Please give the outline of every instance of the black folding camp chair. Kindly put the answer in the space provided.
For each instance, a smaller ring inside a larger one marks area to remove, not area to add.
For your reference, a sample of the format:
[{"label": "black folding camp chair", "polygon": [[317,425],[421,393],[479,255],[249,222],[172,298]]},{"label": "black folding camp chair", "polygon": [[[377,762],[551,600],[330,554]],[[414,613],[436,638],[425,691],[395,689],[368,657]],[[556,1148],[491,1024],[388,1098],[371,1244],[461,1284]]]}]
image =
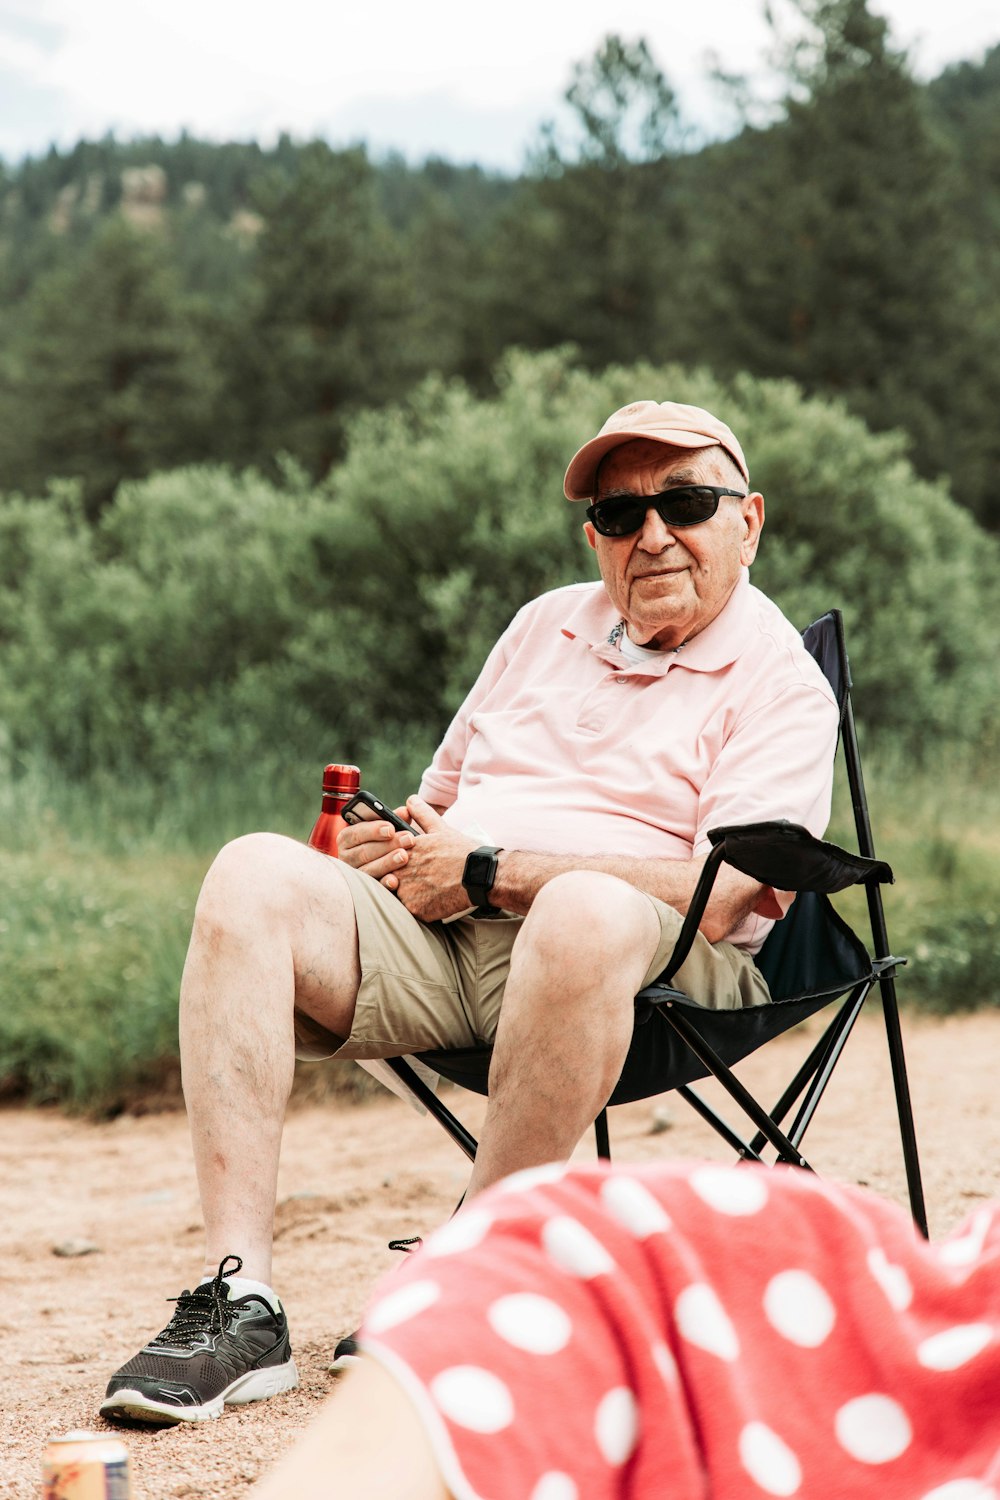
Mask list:
[{"label": "black folding camp chair", "polygon": [[[670,961],[662,974],[636,997],[636,1025],[628,1056],[608,1105],[626,1103],[675,1089],[744,1160],[761,1161],[769,1145],[776,1161],[810,1169],[802,1143],[865,1000],[876,985],[881,996],[912,1216],[924,1236],[928,1230],[894,981],[901,959],[890,952],[880,887],[894,879],[889,866],[875,857],[851,698],[851,682],[842,617],[833,609],[804,631],[803,642],[824,671],[840,705],[840,733],[860,853],[854,854],[817,839],[798,826],[780,821],[712,830],[712,846]],[[724,861],[764,884],[798,893],[789,913],[772,928],[756,960],[769,986],[772,1003],[739,1010],[712,1011],[670,984],[689,952],[719,868]],[[766,1110],[732,1073],[732,1066],[799,1022],[839,1000],[840,1007],[772,1109]],[[420,1053],[420,1060],[448,1080],[487,1095],[490,1047]],[[472,1159],[478,1144],[467,1129],[403,1059],[388,1059],[388,1067]],[[866,889],[873,957],[831,904],[829,895],[860,883]],[[746,1140],[690,1086],[694,1081],[714,1075],[756,1132]],[[610,1158],[606,1108],[595,1121],[598,1155]]]}]

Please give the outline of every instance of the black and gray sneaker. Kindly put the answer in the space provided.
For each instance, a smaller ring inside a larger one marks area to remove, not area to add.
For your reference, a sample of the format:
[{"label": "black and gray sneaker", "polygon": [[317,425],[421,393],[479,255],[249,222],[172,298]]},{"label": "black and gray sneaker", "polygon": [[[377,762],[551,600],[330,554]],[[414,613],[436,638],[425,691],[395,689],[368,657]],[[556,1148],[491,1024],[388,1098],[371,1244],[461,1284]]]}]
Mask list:
[{"label": "black and gray sneaker", "polygon": [[285,1392],[298,1385],[298,1374],[292,1357],[285,1311],[274,1311],[262,1296],[251,1294],[231,1300],[226,1273],[236,1275],[243,1265],[239,1257],[227,1256],[221,1263],[215,1278],[172,1300],[178,1305],[168,1325],[111,1378],[99,1413],[109,1419],[165,1425],[219,1418],[226,1404],[248,1403]]},{"label": "black and gray sneaker", "polygon": [[335,1347],[334,1358],[329,1368],[331,1372],[339,1371],[345,1369],[360,1358],[360,1350],[358,1342],[358,1330],[341,1338]]},{"label": "black and gray sneaker", "polygon": [[[361,1355],[358,1339],[358,1329],[341,1338],[335,1348],[333,1361],[329,1367],[331,1372],[343,1370],[360,1359]],[[388,1249],[410,1254],[422,1245],[422,1236],[393,1240],[388,1242]]]}]

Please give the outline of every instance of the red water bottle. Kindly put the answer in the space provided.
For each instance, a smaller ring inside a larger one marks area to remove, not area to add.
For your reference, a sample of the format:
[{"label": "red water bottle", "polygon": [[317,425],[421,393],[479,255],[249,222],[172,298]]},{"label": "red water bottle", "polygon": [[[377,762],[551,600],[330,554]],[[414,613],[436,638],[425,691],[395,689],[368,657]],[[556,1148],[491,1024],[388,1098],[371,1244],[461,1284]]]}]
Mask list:
[{"label": "red water bottle", "polygon": [[344,804],[360,789],[360,769],[354,765],[330,763],[324,768],[322,807],[308,841],[310,846],[328,855],[337,857],[337,834],[346,825],[340,811]]}]

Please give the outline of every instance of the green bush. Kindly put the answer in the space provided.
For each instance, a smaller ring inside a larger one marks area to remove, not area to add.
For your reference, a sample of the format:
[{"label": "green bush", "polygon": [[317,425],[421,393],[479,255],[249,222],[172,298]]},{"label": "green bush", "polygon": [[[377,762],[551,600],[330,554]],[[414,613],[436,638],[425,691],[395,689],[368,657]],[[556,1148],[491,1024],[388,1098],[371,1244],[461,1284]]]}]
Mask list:
[{"label": "green bush", "polygon": [[0,867],[0,963],[4,978],[4,1004],[0,1011],[0,1094],[110,1113],[149,1088],[160,1088],[177,1074],[176,994],[202,862],[190,858],[164,863],[161,857],[110,861],[92,851],[82,880],[80,862],[70,851],[50,845],[44,854],[8,854]]},{"label": "green bush", "polygon": [[216,468],[183,469],[122,487],[95,529],[88,526],[73,488],[62,486],[43,498],[0,500],[0,748],[10,771],[40,755],[66,776],[149,774],[168,785],[176,768],[299,767],[333,757],[370,759],[375,745],[396,746],[396,761],[408,767],[429,752],[494,640],[519,606],[539,591],[596,573],[579,528],[583,512],[560,498],[568,457],[612,409],[638,396],[681,396],[719,412],[741,435],[769,507],[756,579],[800,626],[832,604],[843,607],[858,675],[858,713],[867,730],[895,736],[912,755],[939,741],[991,744],[997,727],[992,663],[1000,645],[1000,623],[992,606],[1000,576],[997,546],[940,487],[915,478],[898,435],[873,435],[837,405],[804,398],[790,383],[739,378],[725,386],[703,372],[645,366],[585,374],[566,353],[511,354],[498,369],[496,396],[479,399],[459,382],[426,381],[404,405],[365,414],[352,423],[347,458],[318,489],[289,464],[280,483]]},{"label": "green bush", "polygon": [[997,957],[1000,950],[1000,921],[995,907],[989,910],[967,909],[930,913],[924,932],[912,946],[912,970],[907,973],[902,992],[909,1002],[939,1014],[976,1009],[985,1006],[1000,1007],[1000,980],[997,973]]},{"label": "green bush", "polygon": [[[893,746],[882,745],[866,756],[865,772],[878,853],[892,865],[897,882],[883,890],[892,951],[908,959],[897,975],[901,1002],[940,1014],[1000,1004],[997,956],[1000,949],[1000,789],[995,764],[984,766],[946,747],[939,747],[919,769]],[[838,778],[829,838],[853,848],[853,817],[845,781]],[[866,901],[860,888],[836,899],[856,931],[867,931]]]}]

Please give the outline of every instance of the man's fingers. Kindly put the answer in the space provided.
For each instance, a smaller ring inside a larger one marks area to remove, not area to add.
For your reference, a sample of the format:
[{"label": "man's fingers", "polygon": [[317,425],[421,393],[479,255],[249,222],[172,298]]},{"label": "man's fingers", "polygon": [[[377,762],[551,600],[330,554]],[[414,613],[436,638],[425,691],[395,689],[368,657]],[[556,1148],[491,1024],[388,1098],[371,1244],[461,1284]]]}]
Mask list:
[{"label": "man's fingers", "polygon": [[378,854],[354,866],[366,874],[378,880],[382,880],[386,875],[397,874],[403,870],[409,858],[407,851],[403,850],[393,850],[387,853],[383,850]]},{"label": "man's fingers", "polygon": [[405,818],[427,832],[440,825],[442,820],[434,808],[423,799],[414,794],[409,797],[405,808],[401,813]]},{"label": "man's fingers", "polygon": [[399,844],[413,845],[413,834],[398,834],[389,824],[367,824],[363,830],[356,826],[344,830],[338,841],[338,853],[346,864],[378,880],[404,867],[408,859],[408,851]]},{"label": "man's fingers", "polygon": [[388,874],[400,874],[408,861],[409,856],[405,849],[394,849],[389,853],[383,853],[379,858],[367,859],[361,864],[355,864],[355,870],[361,870],[365,874],[370,874],[373,880],[382,880]]}]

